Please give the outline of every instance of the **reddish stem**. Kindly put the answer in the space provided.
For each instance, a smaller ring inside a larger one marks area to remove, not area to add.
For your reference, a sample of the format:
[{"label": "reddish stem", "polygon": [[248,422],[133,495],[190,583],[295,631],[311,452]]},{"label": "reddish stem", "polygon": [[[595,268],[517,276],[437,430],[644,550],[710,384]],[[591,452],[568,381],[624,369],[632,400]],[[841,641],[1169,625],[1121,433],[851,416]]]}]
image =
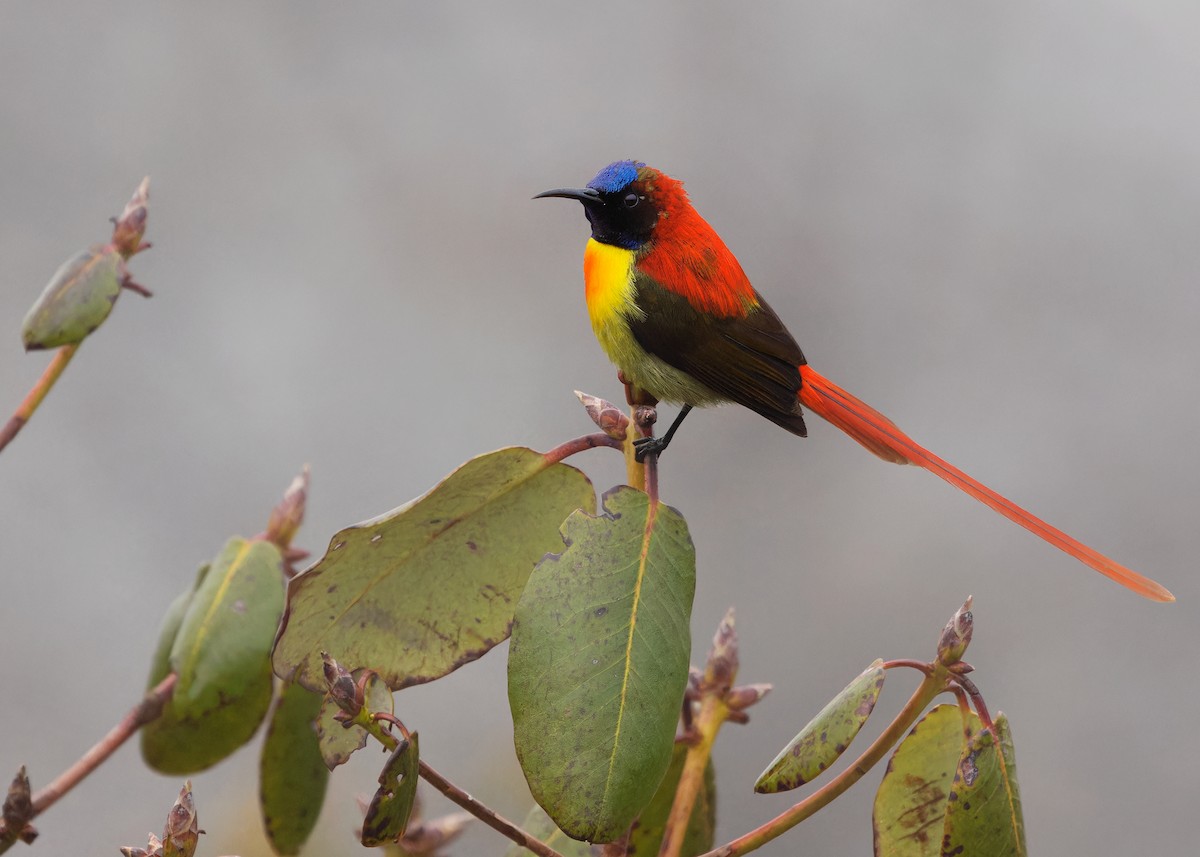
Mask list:
[{"label": "reddish stem", "polygon": [[657,504],[659,500],[658,455],[647,456],[645,464],[645,490],[652,504]]},{"label": "reddish stem", "polygon": [[994,725],[981,693],[971,680],[962,675],[952,673],[951,680],[959,685],[970,697],[977,713],[984,727],[994,732]]},{"label": "reddish stem", "polygon": [[543,454],[545,459],[552,463],[557,463],[574,454],[594,448],[605,447],[621,450],[623,446],[621,441],[612,438],[602,432],[598,432],[573,439],[558,446]]},{"label": "reddish stem", "polygon": [[397,727],[406,740],[411,738],[411,733],[400,720],[392,714],[380,711],[370,714],[371,718],[377,721],[382,721],[387,722]]},{"label": "reddish stem", "polygon": [[177,679],[176,673],[171,673],[154,688],[115,725],[112,730],[76,762],[46,787],[38,791],[33,798],[33,810],[35,816],[45,811],[103,762],[142,726],[158,718],[174,690]]},{"label": "reddish stem", "polygon": [[29,420],[65,369],[79,347],[79,343],[60,347],[45,371],[15,411],[13,415],[0,431],[0,450],[3,450]]},{"label": "reddish stem", "polygon": [[515,843],[542,857],[563,857],[560,853],[478,801],[454,785],[422,760],[419,764],[420,776],[447,798]]},{"label": "reddish stem", "polygon": [[885,670],[905,667],[914,669],[928,676],[932,673],[933,667],[931,664],[917,660],[911,659],[897,659],[887,661],[882,665]]}]

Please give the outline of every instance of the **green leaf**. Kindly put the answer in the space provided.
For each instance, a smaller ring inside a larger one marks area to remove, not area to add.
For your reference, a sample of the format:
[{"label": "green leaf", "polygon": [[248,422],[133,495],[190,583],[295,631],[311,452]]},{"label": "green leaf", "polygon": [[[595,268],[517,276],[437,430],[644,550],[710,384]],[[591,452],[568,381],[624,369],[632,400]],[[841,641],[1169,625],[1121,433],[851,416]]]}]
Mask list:
[{"label": "green leaf", "polygon": [[755,783],[755,791],[759,793],[774,793],[790,790],[812,781],[836,761],[848,747],[872,712],[884,683],[885,673],[882,660],[877,659],[821,710],[780,752]]},{"label": "green leaf", "polygon": [[21,333],[26,350],[52,348],[80,342],[106,319],[121,291],[122,258],[115,249],[96,246],[75,256],[60,267],[24,319]]},{"label": "green leaf", "polygon": [[265,830],[275,852],[281,855],[296,855],[315,827],[323,803],[329,776],[318,747],[315,722],[323,698],[296,684],[281,684],[260,757],[260,804]]},{"label": "green leaf", "polygon": [[250,739],[268,711],[273,691],[269,659],[271,640],[282,609],[283,589],[280,552],[273,544],[234,538],[228,543],[194,590],[173,640],[168,662],[179,678],[161,717],[142,728],[142,752],[148,765],[166,774],[188,774],[213,765]]},{"label": "green leaf", "polygon": [[677,512],[626,486],[605,495],[605,514],[598,517],[578,511],[563,523],[564,553],[546,558],[534,572],[517,608],[509,657],[509,694],[517,753],[534,797],[565,832],[576,839],[603,843],[620,837],[653,796],[670,762],[675,730],[687,678],[690,650],[689,619],[695,584],[695,555],[685,522]]},{"label": "green leaf", "polygon": [[[320,754],[329,771],[349,760],[352,753],[366,746],[369,734],[362,726],[353,723],[346,726],[333,718],[341,710],[335,701],[327,695],[322,699],[317,727]],[[394,700],[390,688],[374,673],[368,677],[364,690],[365,705],[370,713],[380,712],[393,713]]]},{"label": "green leaf", "polygon": [[395,841],[404,834],[411,816],[415,799],[419,767],[418,735],[414,731],[407,739],[400,739],[399,745],[389,758],[379,777],[380,786],[370,803],[363,822],[361,841],[364,846],[372,847]]},{"label": "green leaf", "polygon": [[[600,848],[571,838],[559,829],[541,807],[535,804],[520,826],[526,832],[548,845],[564,857],[596,857],[600,852]],[[528,857],[531,852],[513,842],[504,853],[504,857]]]},{"label": "green leaf", "polygon": [[964,712],[956,705],[941,705],[934,708],[918,722],[894,752],[875,798],[873,814],[875,853],[878,857],[930,857],[941,854],[943,830],[947,805],[958,759],[969,738],[982,727],[974,712]]},{"label": "green leaf", "polygon": [[199,586],[210,567],[207,563],[200,568],[193,586],[178,595],[167,608],[161,624],[158,641],[152,657],[151,666],[147,689],[155,687],[171,672],[170,653],[195,590]]},{"label": "green leaf", "polygon": [[340,662],[368,666],[381,674],[393,689],[435,679],[484,654],[508,636],[515,605],[535,564],[548,552],[562,548],[557,528],[574,509],[594,509],[594,491],[582,472],[525,448],[508,448],[471,459],[423,497],[384,516],[344,530],[335,535],[325,556],[310,570],[292,580],[288,592],[288,609],[274,653],[274,670],[315,690],[324,690],[321,653],[326,651]]},{"label": "green leaf", "polygon": [[[676,744],[669,767],[656,793],[633,826],[628,851],[629,857],[655,857],[659,852],[666,825],[675,797],[688,749],[685,744]],[[714,841],[716,810],[716,788],[714,767],[710,758],[705,771],[703,787],[698,794],[688,823],[680,853],[682,857],[691,857],[711,850]]]},{"label": "green leaf", "polygon": [[1014,857],[1027,854],[1021,805],[1016,779],[1015,757],[1007,719],[1001,714],[994,721],[994,731],[984,728],[975,733],[964,749],[957,766],[948,800],[941,854],[946,855],[970,855],[974,857]]}]

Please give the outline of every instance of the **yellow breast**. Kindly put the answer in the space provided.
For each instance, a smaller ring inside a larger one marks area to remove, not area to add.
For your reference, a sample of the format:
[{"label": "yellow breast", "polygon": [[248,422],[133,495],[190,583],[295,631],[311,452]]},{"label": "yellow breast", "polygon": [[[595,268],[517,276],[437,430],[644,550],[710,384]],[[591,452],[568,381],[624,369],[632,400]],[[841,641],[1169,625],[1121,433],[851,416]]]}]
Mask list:
[{"label": "yellow breast", "polygon": [[634,284],[633,279],[635,255],[633,251],[589,239],[584,254],[585,295],[593,330],[612,359],[617,363],[617,358],[610,346],[621,346],[614,338],[630,337],[625,319],[631,316],[643,317],[634,300]]},{"label": "yellow breast", "polygon": [[637,305],[634,278],[635,252],[589,239],[584,257],[585,293],[591,324],[596,337],[609,358],[625,375],[628,380],[663,401],[702,405],[721,401],[720,397],[688,376],[647,352],[636,340],[630,328],[630,322],[645,320],[645,312]]}]

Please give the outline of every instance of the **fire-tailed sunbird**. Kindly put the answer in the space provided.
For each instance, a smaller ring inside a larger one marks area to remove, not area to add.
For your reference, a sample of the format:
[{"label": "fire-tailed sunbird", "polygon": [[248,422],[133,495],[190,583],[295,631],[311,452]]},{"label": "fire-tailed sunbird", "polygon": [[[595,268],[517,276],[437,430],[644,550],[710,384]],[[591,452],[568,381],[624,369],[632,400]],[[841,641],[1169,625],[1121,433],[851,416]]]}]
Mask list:
[{"label": "fire-tailed sunbird", "polygon": [[692,206],[680,182],[640,162],[625,160],[606,165],[585,188],[559,188],[537,195],[581,201],[592,231],[583,256],[586,302],[595,336],[628,383],[660,400],[683,405],[678,417],[662,438],[639,440],[638,458],[663,451],[691,407],[733,402],[747,407],[796,435],[806,436],[803,407],[826,419],[885,461],[921,466],[1096,570],[1141,595],[1157,601],[1175,600],[1163,586],[1113,561],[1049,525],[917,444],[891,421],[814,370],[778,316],[752,286],[732,252]]}]

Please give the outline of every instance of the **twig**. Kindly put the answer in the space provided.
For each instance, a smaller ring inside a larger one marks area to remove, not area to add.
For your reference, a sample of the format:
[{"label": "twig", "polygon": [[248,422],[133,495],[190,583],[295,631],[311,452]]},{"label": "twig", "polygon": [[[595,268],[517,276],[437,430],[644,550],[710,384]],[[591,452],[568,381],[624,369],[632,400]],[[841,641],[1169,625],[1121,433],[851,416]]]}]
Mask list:
[{"label": "twig", "polygon": [[36,793],[33,798],[33,810],[35,816],[45,811],[103,762],[142,726],[158,718],[174,690],[177,678],[176,673],[171,673],[154,688],[135,706],[94,746],[69,768],[48,785]]},{"label": "twig", "polygon": [[672,807],[666,823],[659,853],[660,857],[679,857],[696,801],[704,782],[704,776],[718,731],[728,716],[730,710],[723,697],[717,693],[704,694],[694,730],[697,740],[688,747]]},{"label": "twig", "polygon": [[0,432],[0,450],[3,450],[29,420],[65,369],[79,347],[79,342],[58,349],[49,365]]},{"label": "twig", "polygon": [[447,798],[509,839],[541,857],[563,857],[548,845],[501,816],[452,784],[422,760],[419,764],[421,776]]},{"label": "twig", "polygon": [[397,727],[406,740],[412,736],[401,720],[390,713],[380,711],[370,713],[371,718],[376,721],[383,721],[391,724]]},{"label": "twig", "polygon": [[908,667],[918,671],[927,676],[931,674],[934,669],[932,664],[912,659],[897,659],[884,662],[883,667],[885,670]]},{"label": "twig", "polygon": [[[559,852],[506,819],[453,784],[423,760],[419,760],[419,775],[447,798],[512,841],[542,857],[563,857]],[[364,717],[356,718],[354,722],[362,726],[388,750],[393,752],[399,744],[399,740],[384,728],[384,722],[397,725],[403,730],[403,724],[394,717],[379,717],[377,713]]]},{"label": "twig", "polygon": [[598,432],[573,439],[562,444],[543,454],[546,460],[553,463],[560,462],[571,455],[593,448],[604,447],[622,449],[622,442],[612,438],[602,432]]},{"label": "twig", "polygon": [[976,712],[985,728],[994,731],[994,725],[981,693],[973,682],[961,674],[954,673],[951,680],[959,685],[970,697],[974,705]]},{"label": "twig", "polygon": [[645,467],[645,490],[652,504],[657,504],[659,500],[658,459],[658,455],[651,455],[646,462]]},{"label": "twig", "polygon": [[627,467],[627,482],[633,488],[644,491],[651,496],[652,501],[656,503],[658,499],[657,470],[657,455],[648,455],[644,461],[638,461],[634,440],[640,438],[652,438],[654,434],[654,425],[657,419],[656,400],[651,399],[647,402],[636,402],[637,396],[632,392],[632,388],[627,384],[626,389],[627,398],[632,406],[630,423],[627,432],[627,436],[623,444]]},{"label": "twig", "polygon": [[929,702],[946,689],[947,672],[939,668],[925,678],[893,722],[881,734],[851,765],[823,787],[760,827],[716,849],[706,853],[700,857],[738,857],[756,849],[781,835],[792,827],[811,816],[847,790],[872,768],[904,734],[919,717]]}]

